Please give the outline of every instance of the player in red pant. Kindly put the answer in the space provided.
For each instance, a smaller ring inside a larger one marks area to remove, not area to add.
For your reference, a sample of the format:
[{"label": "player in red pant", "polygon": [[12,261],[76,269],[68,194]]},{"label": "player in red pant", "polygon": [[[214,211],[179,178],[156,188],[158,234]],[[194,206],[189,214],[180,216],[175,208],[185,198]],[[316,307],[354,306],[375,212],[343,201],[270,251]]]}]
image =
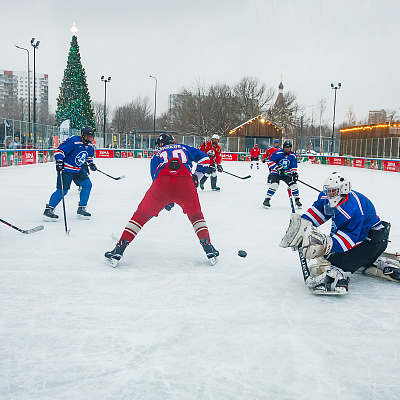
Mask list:
[{"label": "player in red pant", "polygon": [[[151,161],[151,173],[153,182],[123,232],[119,241],[113,250],[104,254],[114,268],[117,264],[129,243],[133,240],[147,221],[153,216],[157,216],[163,208],[169,210],[177,203],[190,220],[204,250],[213,265],[217,262],[218,252],[211,243],[208,229],[200,205],[197,190],[198,181],[210,165],[210,158],[203,152],[193,147],[182,144],[174,144],[174,139],[170,134],[162,133],[156,141],[158,148]],[[196,173],[192,175],[192,161],[197,162]]]}]

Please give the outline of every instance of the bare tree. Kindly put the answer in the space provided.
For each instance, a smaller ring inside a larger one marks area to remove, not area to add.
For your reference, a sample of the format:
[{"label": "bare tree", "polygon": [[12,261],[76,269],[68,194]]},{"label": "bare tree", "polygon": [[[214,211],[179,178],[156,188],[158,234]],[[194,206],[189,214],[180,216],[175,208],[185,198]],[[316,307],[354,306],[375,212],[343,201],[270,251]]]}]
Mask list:
[{"label": "bare tree", "polygon": [[357,124],[357,120],[356,115],[352,107],[349,107],[349,109],[346,114],[346,119],[343,123],[343,126],[353,126]]},{"label": "bare tree", "polygon": [[143,98],[139,97],[133,101],[115,109],[113,118],[112,123],[113,127],[116,131],[123,132],[129,132],[133,129],[146,130],[150,130],[152,127],[153,115],[151,110],[149,98],[147,97]]}]

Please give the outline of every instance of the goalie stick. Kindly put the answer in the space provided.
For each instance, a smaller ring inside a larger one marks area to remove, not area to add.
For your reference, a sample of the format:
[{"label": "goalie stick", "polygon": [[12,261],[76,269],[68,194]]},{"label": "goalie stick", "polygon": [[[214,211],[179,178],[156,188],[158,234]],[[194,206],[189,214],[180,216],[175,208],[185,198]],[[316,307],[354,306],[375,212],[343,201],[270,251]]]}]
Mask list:
[{"label": "goalie stick", "polygon": [[[307,263],[307,261],[304,256],[302,251],[302,247],[301,246],[298,248],[298,252],[302,270],[304,281],[305,283],[310,274],[310,272]],[[287,189],[289,197],[292,213],[295,213],[295,209],[291,190],[289,186],[288,185]]]},{"label": "goalie stick", "polygon": [[246,179],[251,178],[251,175],[245,176],[246,177],[241,177],[231,173],[224,170],[221,172],[223,172],[230,175],[240,179]]},{"label": "goalie stick", "polygon": [[97,170],[97,171],[115,180],[119,180],[125,178],[125,175],[120,176],[118,177],[114,177],[98,169]]},{"label": "goalie stick", "polygon": [[10,227],[24,234],[28,234],[36,232],[44,229],[44,225],[40,225],[28,230],[24,230],[17,227],[13,225],[2,219],[0,219],[0,223],[1,222]]}]

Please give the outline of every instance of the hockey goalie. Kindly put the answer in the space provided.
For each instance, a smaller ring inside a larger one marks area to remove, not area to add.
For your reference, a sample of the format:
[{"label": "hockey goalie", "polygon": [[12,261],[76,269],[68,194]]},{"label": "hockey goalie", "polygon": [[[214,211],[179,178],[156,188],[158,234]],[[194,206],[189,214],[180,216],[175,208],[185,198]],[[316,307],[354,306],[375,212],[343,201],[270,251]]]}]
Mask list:
[{"label": "hockey goalie", "polygon": [[[285,235],[279,245],[284,248],[290,247],[294,250],[301,249],[305,258],[311,261],[309,266],[310,274],[306,281],[307,286],[316,294],[348,294],[349,274],[359,271],[369,275],[376,276],[399,282],[400,278],[400,255],[385,252],[388,242],[390,227],[390,223],[380,220],[371,201],[362,194],[351,189],[351,181],[341,173],[334,172],[324,182],[323,190],[313,204],[303,215],[291,214],[290,223]],[[330,235],[326,235],[317,228],[329,219],[332,223]]]}]

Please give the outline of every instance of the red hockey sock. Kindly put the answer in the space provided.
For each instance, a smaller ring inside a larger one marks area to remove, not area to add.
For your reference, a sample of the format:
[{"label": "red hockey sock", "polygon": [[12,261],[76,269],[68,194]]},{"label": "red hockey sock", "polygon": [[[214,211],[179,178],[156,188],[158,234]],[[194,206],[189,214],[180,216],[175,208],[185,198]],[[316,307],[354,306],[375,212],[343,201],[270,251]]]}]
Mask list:
[{"label": "red hockey sock", "polygon": [[210,241],[210,238],[208,228],[203,215],[202,213],[199,213],[188,217],[192,224],[194,230],[199,239],[200,240],[206,238]]},{"label": "red hockey sock", "polygon": [[137,210],[129,221],[124,230],[119,241],[126,240],[130,243],[136,236],[140,231],[141,229],[150,218],[151,216],[142,212]]}]

